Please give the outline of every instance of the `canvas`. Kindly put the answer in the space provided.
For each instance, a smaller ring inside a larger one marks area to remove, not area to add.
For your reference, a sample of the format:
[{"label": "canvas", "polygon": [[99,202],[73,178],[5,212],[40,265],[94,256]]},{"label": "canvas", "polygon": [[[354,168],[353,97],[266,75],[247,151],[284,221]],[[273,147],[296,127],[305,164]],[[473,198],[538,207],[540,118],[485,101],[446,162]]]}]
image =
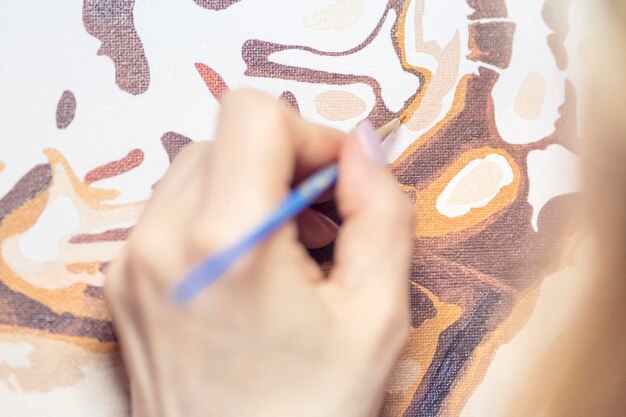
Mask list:
[{"label": "canvas", "polygon": [[[234,88],[253,87],[269,92],[308,119],[347,130],[366,117],[378,126],[401,115],[405,123],[384,145],[390,168],[413,202],[416,216],[415,249],[410,278],[411,332],[388,387],[383,416],[503,416],[534,356],[562,329],[585,284],[585,245],[572,223],[577,205],[577,90],[580,11],[571,0],[106,0],[62,1],[12,0],[0,2],[0,196],[0,394],[0,416],[128,416],[128,389],[102,288],[108,263],[119,252],[152,189],[177,153],[191,141],[210,140],[223,94]],[[325,267],[332,263],[332,246],[311,253]],[[318,208],[332,214],[332,206]]]}]

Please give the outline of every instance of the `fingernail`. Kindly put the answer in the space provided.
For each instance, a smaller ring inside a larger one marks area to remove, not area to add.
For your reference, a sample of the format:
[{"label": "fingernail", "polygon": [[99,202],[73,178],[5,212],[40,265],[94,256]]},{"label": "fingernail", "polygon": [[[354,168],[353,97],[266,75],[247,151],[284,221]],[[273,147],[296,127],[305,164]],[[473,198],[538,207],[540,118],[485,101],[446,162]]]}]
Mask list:
[{"label": "fingernail", "polygon": [[381,165],[386,165],[386,159],[381,147],[381,136],[378,134],[369,120],[364,120],[357,124],[355,131],[357,138],[365,155],[375,162]]}]

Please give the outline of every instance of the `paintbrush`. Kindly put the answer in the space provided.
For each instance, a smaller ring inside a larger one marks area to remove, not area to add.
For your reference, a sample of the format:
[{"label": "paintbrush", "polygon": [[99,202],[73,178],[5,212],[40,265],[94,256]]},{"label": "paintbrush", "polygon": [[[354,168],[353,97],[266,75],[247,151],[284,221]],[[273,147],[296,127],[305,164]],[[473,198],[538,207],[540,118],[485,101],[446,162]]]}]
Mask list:
[{"label": "paintbrush", "polygon": [[[290,193],[267,219],[236,243],[230,247],[209,257],[196,266],[187,276],[174,287],[173,295],[175,303],[182,304],[188,302],[227,271],[234,263],[238,259],[265,239],[277,229],[295,217],[312,204],[326,191],[336,184],[338,176],[338,164],[333,164],[313,174],[294,189]],[[397,118],[376,130],[383,140],[393,133],[402,122]]]}]

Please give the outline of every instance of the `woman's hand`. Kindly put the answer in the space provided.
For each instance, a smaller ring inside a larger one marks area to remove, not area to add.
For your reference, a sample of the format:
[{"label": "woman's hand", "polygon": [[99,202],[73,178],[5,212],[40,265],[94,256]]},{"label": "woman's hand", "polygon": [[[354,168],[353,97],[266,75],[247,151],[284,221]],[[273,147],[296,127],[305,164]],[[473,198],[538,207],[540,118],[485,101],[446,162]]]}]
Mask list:
[{"label": "woman's hand", "polygon": [[[383,163],[378,138],[369,124],[362,124],[350,135],[306,122],[282,104],[258,92],[247,90],[225,96],[215,142],[190,145],[178,156],[168,173],[159,183],[129,241],[125,251],[110,267],[106,288],[131,383],[133,417],[254,416],[366,417],[378,413],[387,379],[407,336],[409,321],[407,282],[413,232],[412,207]],[[320,168],[338,160],[341,172],[334,196],[344,221],[337,238],[334,267],[326,279],[301,242],[319,246],[334,240],[336,229],[330,221],[309,210],[296,222],[287,225],[236,263],[227,273],[186,306],[174,306],[171,300],[171,288],[200,260],[234,242],[271,213],[293,185]]]}]

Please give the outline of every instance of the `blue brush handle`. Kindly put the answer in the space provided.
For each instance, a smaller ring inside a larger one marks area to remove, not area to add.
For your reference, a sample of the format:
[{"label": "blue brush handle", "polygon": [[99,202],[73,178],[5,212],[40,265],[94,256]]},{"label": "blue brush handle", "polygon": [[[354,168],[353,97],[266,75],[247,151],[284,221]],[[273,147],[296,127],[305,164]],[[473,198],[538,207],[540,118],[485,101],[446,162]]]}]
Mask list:
[{"label": "blue brush handle", "polygon": [[202,262],[174,288],[174,300],[178,303],[185,303],[191,300],[200,292],[216,280],[232,266],[235,261],[261,242],[278,228],[292,219],[313,203],[323,193],[336,183],[338,176],[338,166],[335,164],[321,170],[311,176],[297,187],[282,201],[275,211],[269,218],[234,245],[210,257]]}]

